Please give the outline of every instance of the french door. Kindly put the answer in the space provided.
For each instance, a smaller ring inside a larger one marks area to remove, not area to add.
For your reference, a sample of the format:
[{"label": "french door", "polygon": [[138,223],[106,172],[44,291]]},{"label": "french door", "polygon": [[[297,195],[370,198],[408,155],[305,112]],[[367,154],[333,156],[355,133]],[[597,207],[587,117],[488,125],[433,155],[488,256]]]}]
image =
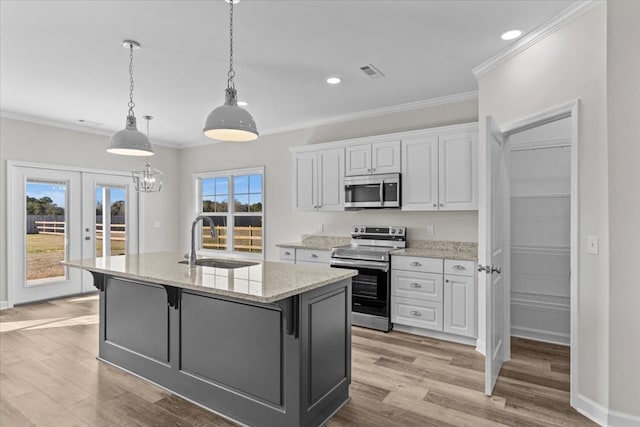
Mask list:
[{"label": "french door", "polygon": [[91,274],[61,265],[59,261],[118,254],[136,253],[138,249],[138,198],[129,176],[92,173],[61,168],[9,163],[10,175],[9,187],[8,234],[9,301],[10,305],[55,298],[92,291],[92,281]]}]

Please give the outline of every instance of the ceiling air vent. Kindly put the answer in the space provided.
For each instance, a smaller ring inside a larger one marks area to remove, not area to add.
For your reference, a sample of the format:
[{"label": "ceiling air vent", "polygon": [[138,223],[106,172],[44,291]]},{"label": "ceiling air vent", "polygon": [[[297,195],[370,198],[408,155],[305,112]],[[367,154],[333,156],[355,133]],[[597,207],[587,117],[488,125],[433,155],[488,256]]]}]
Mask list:
[{"label": "ceiling air vent", "polygon": [[372,64],[368,64],[359,68],[369,77],[373,79],[375,79],[380,78],[385,76],[383,73]]}]

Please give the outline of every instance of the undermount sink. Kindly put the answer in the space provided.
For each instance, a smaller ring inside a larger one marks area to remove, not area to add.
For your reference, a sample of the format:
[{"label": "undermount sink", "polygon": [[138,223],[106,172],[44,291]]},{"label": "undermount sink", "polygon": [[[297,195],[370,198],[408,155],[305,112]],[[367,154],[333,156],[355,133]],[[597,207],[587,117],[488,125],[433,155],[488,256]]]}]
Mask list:
[{"label": "undermount sink", "polygon": [[[231,269],[251,266],[259,264],[256,262],[252,262],[231,260],[211,258],[203,258],[195,260],[195,264],[199,266],[219,268],[227,269]],[[183,261],[179,261],[178,263],[183,264],[188,264],[188,259]]]}]

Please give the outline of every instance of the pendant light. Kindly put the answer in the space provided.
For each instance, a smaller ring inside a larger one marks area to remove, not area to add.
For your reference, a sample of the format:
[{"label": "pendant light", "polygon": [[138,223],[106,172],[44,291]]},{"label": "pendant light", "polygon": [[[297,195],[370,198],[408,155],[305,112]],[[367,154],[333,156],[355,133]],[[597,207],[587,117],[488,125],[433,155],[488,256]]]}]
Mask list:
[{"label": "pendant light", "polygon": [[203,131],[205,136],[214,140],[229,141],[248,141],[255,140],[258,136],[258,132],[254,119],[248,111],[237,105],[237,92],[235,88],[234,80],[235,72],[233,68],[233,14],[234,0],[229,1],[230,13],[230,65],[228,74],[227,87],[225,91],[225,104],[214,109],[207,117]]},{"label": "pendant light", "polygon": [[[159,192],[162,186],[163,178],[163,173],[157,169],[152,168],[149,160],[147,160],[143,169],[141,170],[131,172],[135,186],[137,192]],[[147,121],[147,140],[149,140],[149,123],[153,118],[152,116],[146,115],[142,117]]]},{"label": "pendant light", "polygon": [[123,46],[129,49],[130,53],[129,76],[130,74],[130,86],[128,108],[129,106],[125,129],[119,131],[112,136],[110,141],[110,145],[106,152],[114,154],[133,156],[150,156],[155,153],[147,136],[137,130],[136,120],[133,109],[136,105],[133,101],[133,91],[134,87],[133,72],[133,51],[140,48],[140,44],[132,40],[123,40]]}]

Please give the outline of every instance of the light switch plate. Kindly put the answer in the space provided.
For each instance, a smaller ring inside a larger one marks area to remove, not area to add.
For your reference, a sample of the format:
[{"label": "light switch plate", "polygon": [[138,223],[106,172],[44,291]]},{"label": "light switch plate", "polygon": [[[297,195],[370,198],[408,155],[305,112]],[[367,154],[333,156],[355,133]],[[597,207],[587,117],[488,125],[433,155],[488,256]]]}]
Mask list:
[{"label": "light switch plate", "polygon": [[599,252],[599,240],[598,236],[587,236],[587,253],[597,255]]}]

